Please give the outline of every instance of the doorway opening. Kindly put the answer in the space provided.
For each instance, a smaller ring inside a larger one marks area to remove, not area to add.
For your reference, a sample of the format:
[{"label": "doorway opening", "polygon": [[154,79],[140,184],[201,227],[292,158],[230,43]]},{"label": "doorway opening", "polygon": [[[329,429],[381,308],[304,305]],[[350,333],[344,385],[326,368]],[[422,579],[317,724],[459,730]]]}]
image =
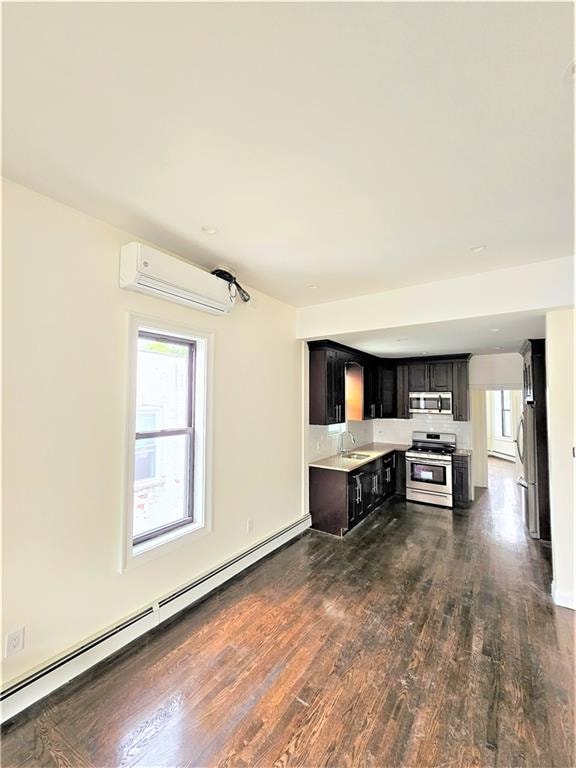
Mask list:
[{"label": "doorway opening", "polygon": [[[522,466],[518,449],[518,441],[522,412],[522,393],[520,389],[503,389],[499,390],[487,390],[485,394],[486,400],[486,451],[489,462],[489,466],[495,462],[500,461],[515,465],[518,478],[522,473]],[[487,478],[490,482],[490,472]]]}]

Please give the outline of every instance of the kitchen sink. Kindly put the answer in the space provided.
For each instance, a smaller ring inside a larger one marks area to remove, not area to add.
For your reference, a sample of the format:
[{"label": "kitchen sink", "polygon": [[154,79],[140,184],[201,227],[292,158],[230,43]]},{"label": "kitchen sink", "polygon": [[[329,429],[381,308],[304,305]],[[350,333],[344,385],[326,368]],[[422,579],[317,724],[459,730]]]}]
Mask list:
[{"label": "kitchen sink", "polygon": [[348,453],[343,455],[343,457],[347,459],[358,460],[369,458],[371,454],[365,453],[359,453],[351,452],[353,453]]}]

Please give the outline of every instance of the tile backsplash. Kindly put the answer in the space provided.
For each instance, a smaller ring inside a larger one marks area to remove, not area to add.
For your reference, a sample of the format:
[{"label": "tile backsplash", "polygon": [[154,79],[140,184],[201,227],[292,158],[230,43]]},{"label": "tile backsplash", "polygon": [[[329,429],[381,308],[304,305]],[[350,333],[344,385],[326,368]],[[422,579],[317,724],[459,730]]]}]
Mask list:
[{"label": "tile backsplash", "polygon": [[[337,454],[340,447],[340,436],[346,428],[353,434],[358,446],[372,442],[399,443],[411,444],[413,431],[429,431],[455,433],[458,448],[472,449],[472,422],[456,422],[450,417],[430,415],[417,415],[409,419],[377,419],[329,426],[309,425],[309,461]],[[345,437],[345,446],[348,450],[354,447],[349,437]]]},{"label": "tile backsplash", "polygon": [[[373,441],[373,427],[371,421],[364,421],[352,422],[329,426],[309,425],[309,461],[337,454],[340,447],[340,435],[347,429],[352,433],[356,441],[356,447]],[[347,435],[345,441],[345,448],[349,450],[355,447]]]},{"label": "tile backsplash", "polygon": [[373,442],[395,442],[411,444],[412,440],[412,433],[416,431],[452,433],[456,435],[457,448],[472,449],[472,425],[470,421],[466,422],[454,421],[452,417],[433,415],[416,414],[411,419],[379,419],[372,421],[373,427]]}]

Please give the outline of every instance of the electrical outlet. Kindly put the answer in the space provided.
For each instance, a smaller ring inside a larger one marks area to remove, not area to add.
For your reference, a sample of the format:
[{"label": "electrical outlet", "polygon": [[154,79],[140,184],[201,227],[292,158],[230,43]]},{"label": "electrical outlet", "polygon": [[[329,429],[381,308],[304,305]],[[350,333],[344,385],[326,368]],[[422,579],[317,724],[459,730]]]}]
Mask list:
[{"label": "electrical outlet", "polygon": [[5,657],[17,654],[23,650],[24,646],[24,627],[21,627],[7,634],[5,640]]},{"label": "electrical outlet", "polygon": [[254,521],[251,519],[247,519],[246,522],[246,532],[248,533],[252,533],[254,529]]}]

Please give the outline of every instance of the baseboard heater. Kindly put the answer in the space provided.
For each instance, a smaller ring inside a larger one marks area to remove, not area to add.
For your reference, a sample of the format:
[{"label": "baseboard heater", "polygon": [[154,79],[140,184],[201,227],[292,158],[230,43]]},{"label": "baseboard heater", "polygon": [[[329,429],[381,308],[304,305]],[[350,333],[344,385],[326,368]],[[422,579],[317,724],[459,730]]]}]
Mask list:
[{"label": "baseboard heater", "polygon": [[130,617],[110,628],[45,666],[9,686],[0,693],[1,711],[1,721],[6,722],[22,711],[121,649],[170,618],[204,598],[227,581],[301,534],[310,527],[311,518],[307,515],[279,531]]}]

